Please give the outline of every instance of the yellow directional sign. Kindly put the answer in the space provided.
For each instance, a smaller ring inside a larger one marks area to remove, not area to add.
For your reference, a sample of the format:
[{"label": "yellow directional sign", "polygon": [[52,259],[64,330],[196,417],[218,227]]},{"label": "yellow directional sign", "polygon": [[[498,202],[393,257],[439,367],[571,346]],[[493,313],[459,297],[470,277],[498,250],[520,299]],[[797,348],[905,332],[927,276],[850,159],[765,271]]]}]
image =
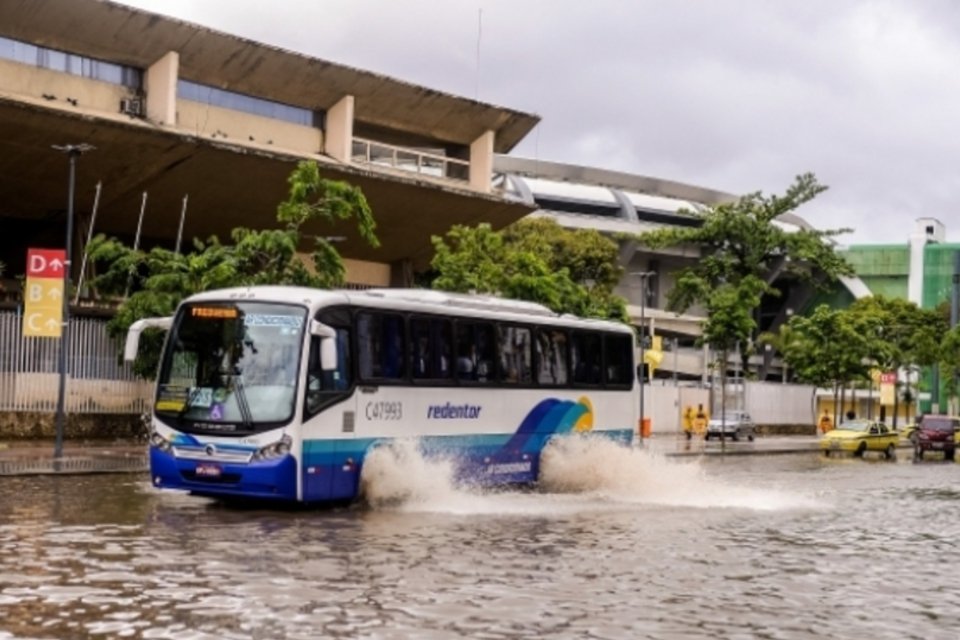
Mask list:
[{"label": "yellow directional sign", "polygon": [[27,306],[38,308],[62,309],[63,285],[63,279],[41,278],[28,278],[26,285],[26,294],[25,298]]},{"label": "yellow directional sign", "polygon": [[23,335],[37,337],[53,337],[57,338],[61,337],[62,331],[62,313],[61,309],[32,309],[25,307],[23,322]]},{"label": "yellow directional sign", "polygon": [[64,274],[68,266],[64,250],[56,249],[52,250],[29,248],[27,258],[27,274],[24,295],[25,300],[22,331],[23,336],[50,337],[60,338],[62,334],[63,314]]}]

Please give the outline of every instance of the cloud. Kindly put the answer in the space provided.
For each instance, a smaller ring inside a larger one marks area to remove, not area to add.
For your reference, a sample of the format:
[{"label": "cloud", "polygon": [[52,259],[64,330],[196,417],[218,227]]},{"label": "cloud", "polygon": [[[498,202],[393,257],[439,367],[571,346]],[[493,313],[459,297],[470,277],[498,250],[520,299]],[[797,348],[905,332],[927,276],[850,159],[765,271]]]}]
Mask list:
[{"label": "cloud", "polygon": [[131,4],[329,60],[375,71],[444,91],[542,115],[542,124],[515,149],[516,154],[660,177],[733,192],[782,192],[797,174],[811,170],[832,189],[799,212],[819,227],[855,227],[847,242],[903,242],[917,216],[935,216],[950,224],[958,183],[954,170],[960,155],[960,139],[953,131],[960,102],[960,77],[953,71],[960,56],[960,10],[948,1],[873,0],[772,2],[760,0],[675,1],[527,1],[327,0],[322,3],[294,0],[278,3],[274,19],[264,20],[261,1],[127,0]]}]

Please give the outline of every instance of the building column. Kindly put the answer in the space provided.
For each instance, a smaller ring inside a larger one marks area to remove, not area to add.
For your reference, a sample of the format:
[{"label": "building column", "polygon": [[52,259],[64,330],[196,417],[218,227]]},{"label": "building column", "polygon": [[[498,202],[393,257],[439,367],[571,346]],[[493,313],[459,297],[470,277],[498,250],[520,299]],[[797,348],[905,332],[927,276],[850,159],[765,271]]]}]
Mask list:
[{"label": "building column", "polygon": [[353,140],[354,106],[354,96],[346,95],[326,111],[324,139],[324,152],[335,159],[348,164],[351,160]]},{"label": "building column", "polygon": [[488,130],[470,144],[469,185],[477,191],[487,192],[491,191],[493,170],[494,148],[494,132]]},{"label": "building column", "polygon": [[406,258],[391,263],[390,281],[389,286],[391,287],[410,288],[414,286],[414,266],[412,260]]},{"label": "building column", "polygon": [[179,69],[179,53],[172,51],[166,54],[147,69],[144,80],[146,96],[146,115],[149,120],[159,125],[176,126],[177,100],[177,84]]}]

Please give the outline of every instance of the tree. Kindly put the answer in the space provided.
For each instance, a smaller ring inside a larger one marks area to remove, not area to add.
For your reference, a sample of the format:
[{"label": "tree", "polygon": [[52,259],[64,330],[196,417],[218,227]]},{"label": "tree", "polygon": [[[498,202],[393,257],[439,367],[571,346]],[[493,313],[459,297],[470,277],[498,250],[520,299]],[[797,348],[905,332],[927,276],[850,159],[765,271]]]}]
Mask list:
[{"label": "tree", "polygon": [[460,292],[489,293],[511,298],[538,302],[559,313],[571,313],[581,316],[626,319],[625,302],[612,292],[623,272],[617,261],[618,251],[616,243],[593,230],[568,230],[548,218],[533,218],[519,221],[499,232],[494,232],[488,223],[473,227],[456,225],[443,237],[433,236],[435,255],[430,265],[435,274],[431,284],[432,288]]},{"label": "tree", "polygon": [[811,384],[818,388],[832,388],[834,396],[834,406],[839,407],[839,388],[853,381],[868,379],[874,359],[884,357],[883,344],[877,341],[879,317],[855,310],[833,310],[827,305],[819,305],[809,316],[795,316],[779,331],[783,358],[799,381]]},{"label": "tree", "polygon": [[[182,299],[198,292],[225,287],[270,284],[328,288],[342,284],[345,271],[339,253],[325,236],[304,234],[302,226],[317,220],[330,224],[354,218],[360,237],[373,246],[380,245],[375,233],[376,225],[368,203],[360,190],[346,183],[321,178],[316,162],[300,162],[288,179],[290,187],[288,198],[278,206],[277,221],[283,225],[280,229],[254,230],[236,227],[231,233],[233,245],[224,245],[215,236],[204,242],[194,239],[191,252],[182,254],[157,246],[148,252],[136,251],[117,240],[100,235],[90,244],[90,261],[106,269],[91,282],[98,290],[108,295],[123,295],[129,291],[107,328],[113,336],[123,336],[133,322],[141,318],[170,315]],[[151,377],[156,371],[162,336],[159,332],[146,331],[143,336],[140,354],[133,367],[138,376]],[[313,246],[309,268],[297,251],[305,242]]]},{"label": "tree", "polygon": [[[668,309],[683,313],[696,304],[708,307],[723,303],[710,300],[721,289],[743,289],[745,295],[740,300],[744,313],[750,316],[750,321],[739,322],[729,328],[737,328],[736,341],[748,346],[757,328],[753,315],[764,296],[779,296],[781,292],[772,284],[779,274],[791,274],[800,280],[816,284],[821,276],[830,280],[842,275],[853,275],[853,269],[828,241],[830,237],[850,231],[846,229],[830,230],[797,229],[789,231],[774,223],[777,218],[798,208],[827,189],[809,173],[797,177],[794,183],[783,196],[765,196],[758,192],[747,195],[733,202],[716,205],[701,213],[686,212],[699,218],[701,224],[695,227],[668,227],[641,234],[636,239],[643,245],[656,249],[686,245],[701,248],[701,259],[678,272],[675,286],[668,294]],[[750,352],[745,348],[743,355],[745,362]]]},{"label": "tree", "polygon": [[944,335],[940,346],[939,361],[942,373],[945,378],[947,393],[950,398],[950,404],[952,408],[957,406],[957,398],[960,393],[958,386],[958,375],[960,375],[960,324],[948,330]]},{"label": "tree", "polygon": [[[902,368],[909,371],[916,367],[930,366],[938,361],[942,338],[947,331],[947,323],[937,310],[922,309],[912,302],[900,299],[875,296],[857,300],[850,306],[850,312],[873,318],[874,336],[878,345],[871,357],[882,370],[899,372]],[[893,423],[896,427],[900,393],[894,396],[894,412]],[[909,402],[913,395],[908,379],[904,396]]]}]

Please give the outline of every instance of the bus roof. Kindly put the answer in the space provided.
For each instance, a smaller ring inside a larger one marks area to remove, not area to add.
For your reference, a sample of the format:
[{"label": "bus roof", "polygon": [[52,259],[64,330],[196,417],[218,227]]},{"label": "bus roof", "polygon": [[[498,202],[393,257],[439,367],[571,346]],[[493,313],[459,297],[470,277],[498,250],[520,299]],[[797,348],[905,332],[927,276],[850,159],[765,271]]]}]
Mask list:
[{"label": "bus roof", "polygon": [[361,290],[336,289],[328,290],[290,286],[254,286],[212,290],[191,296],[183,302],[218,301],[251,301],[296,304],[318,307],[348,304],[354,306],[412,312],[451,314],[481,318],[493,318],[510,321],[598,328],[615,331],[631,331],[628,325],[607,320],[583,318],[568,314],[558,314],[543,305],[528,301],[508,299],[490,295],[456,293],[426,289],[380,288]]}]

